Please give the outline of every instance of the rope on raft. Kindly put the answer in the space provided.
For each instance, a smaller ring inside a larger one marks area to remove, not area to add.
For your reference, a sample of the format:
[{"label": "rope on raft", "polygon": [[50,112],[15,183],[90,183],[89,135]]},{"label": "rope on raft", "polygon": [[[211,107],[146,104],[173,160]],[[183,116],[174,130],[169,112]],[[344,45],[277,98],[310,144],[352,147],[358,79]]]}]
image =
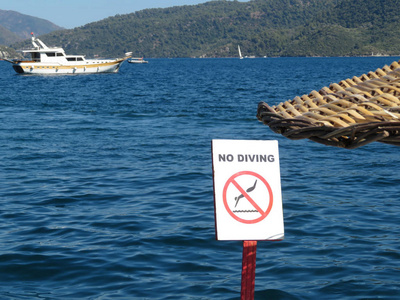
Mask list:
[{"label": "rope on raft", "polygon": [[304,139],[306,138],[326,145],[352,149],[368,144],[375,141],[400,146],[400,61],[367,74],[331,84],[329,87],[323,87],[319,92],[313,90],[310,94],[295,98],[271,107],[266,102],[260,102],[258,106],[257,115],[258,120],[269,126],[271,130],[293,140]]}]

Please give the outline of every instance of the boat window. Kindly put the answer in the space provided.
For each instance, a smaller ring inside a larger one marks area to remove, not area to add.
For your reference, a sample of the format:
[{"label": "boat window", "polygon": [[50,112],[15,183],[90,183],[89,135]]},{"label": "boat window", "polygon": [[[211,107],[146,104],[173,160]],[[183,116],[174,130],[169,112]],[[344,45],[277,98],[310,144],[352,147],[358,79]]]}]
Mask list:
[{"label": "boat window", "polygon": [[67,61],[76,61],[76,57],[67,57]]},{"label": "boat window", "polygon": [[83,61],[83,58],[79,57],[76,59],[79,61]]},{"label": "boat window", "polygon": [[32,54],[31,52],[32,58],[34,61],[39,60],[40,60],[40,54],[36,52],[33,52]]},{"label": "boat window", "polygon": [[49,57],[55,57],[55,53],[53,52],[48,52],[45,54]]},{"label": "boat window", "polygon": [[57,53],[57,56],[64,56],[63,53]]}]

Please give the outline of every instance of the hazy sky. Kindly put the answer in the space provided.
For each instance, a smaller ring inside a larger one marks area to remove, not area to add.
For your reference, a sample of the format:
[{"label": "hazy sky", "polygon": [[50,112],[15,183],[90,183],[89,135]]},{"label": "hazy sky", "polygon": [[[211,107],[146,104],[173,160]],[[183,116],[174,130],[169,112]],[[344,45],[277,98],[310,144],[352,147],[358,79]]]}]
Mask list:
[{"label": "hazy sky", "polygon": [[5,10],[13,10],[28,15],[48,20],[59,26],[69,29],[80,26],[118,14],[125,14],[130,13],[148,8],[162,8],[185,5],[193,5],[210,1],[208,0],[0,0],[0,9]]}]

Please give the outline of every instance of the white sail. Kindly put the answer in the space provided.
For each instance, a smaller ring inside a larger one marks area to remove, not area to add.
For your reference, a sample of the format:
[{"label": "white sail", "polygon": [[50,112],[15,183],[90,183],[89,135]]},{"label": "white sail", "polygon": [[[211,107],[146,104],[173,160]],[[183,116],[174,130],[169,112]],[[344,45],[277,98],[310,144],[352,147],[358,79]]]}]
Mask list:
[{"label": "white sail", "polygon": [[243,59],[243,57],[241,53],[240,47],[238,44],[238,48],[239,58],[242,59]]}]

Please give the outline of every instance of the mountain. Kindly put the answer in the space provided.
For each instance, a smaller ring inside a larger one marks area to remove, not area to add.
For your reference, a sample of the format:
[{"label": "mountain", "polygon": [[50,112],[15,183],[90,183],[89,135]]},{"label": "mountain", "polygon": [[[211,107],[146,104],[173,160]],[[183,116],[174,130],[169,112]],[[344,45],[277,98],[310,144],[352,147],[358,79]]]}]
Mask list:
[{"label": "mountain", "polygon": [[[68,53],[107,57],[121,56],[124,52],[133,51],[135,56],[156,57],[228,57],[237,56],[237,45],[240,45],[244,55],[265,56],[322,56],[369,55],[373,53],[396,55],[400,54],[400,19],[396,9],[400,4],[400,0],[254,0],[246,2],[219,0],[191,6],[179,6],[162,9],[148,9],[129,14],[119,15],[69,30],[51,32],[40,37],[46,44],[62,46]],[[27,44],[18,43],[12,46],[18,48]]]},{"label": "mountain", "polygon": [[21,36],[20,38],[16,33],[12,32],[4,27],[0,25],[0,45],[8,45],[16,42],[21,40]]},{"label": "mountain", "polygon": [[0,8],[0,45],[9,45],[16,42],[29,38],[32,31],[37,35],[41,35],[57,30],[62,30],[63,28],[56,25],[46,20],[19,13],[14,11],[2,10]]}]

